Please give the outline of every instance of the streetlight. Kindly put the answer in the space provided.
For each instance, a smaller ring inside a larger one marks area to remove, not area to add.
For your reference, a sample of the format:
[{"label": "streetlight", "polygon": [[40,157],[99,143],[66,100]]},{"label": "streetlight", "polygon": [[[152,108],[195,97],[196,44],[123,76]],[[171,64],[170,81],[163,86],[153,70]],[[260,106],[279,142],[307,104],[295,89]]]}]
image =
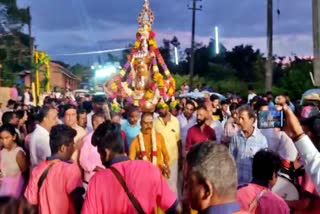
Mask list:
[{"label": "streetlight", "polygon": [[216,25],[214,29],[215,33],[215,52],[217,56],[220,52],[219,37],[219,29]]},{"label": "streetlight", "polygon": [[178,51],[177,47],[174,47],[175,59],[175,64],[178,65],[179,63]]},{"label": "streetlight", "polygon": [[106,78],[116,73],[117,71],[116,67],[112,65],[109,65],[102,67],[103,66],[99,66],[99,69],[95,70],[95,76],[97,79],[101,79]]}]

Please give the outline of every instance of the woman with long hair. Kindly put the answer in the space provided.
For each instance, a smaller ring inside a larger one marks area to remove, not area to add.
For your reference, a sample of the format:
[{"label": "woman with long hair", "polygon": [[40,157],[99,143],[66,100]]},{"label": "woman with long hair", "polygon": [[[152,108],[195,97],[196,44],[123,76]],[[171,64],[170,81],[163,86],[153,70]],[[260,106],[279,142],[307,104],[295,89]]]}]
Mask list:
[{"label": "woman with long hair", "polygon": [[0,177],[0,196],[12,196],[17,198],[21,196],[24,186],[24,179],[23,175],[26,171],[28,167],[28,162],[25,153],[23,149],[17,145],[16,141],[17,139],[17,135],[14,127],[10,124],[6,124],[0,127],[0,144],[2,144],[3,148],[0,152],[0,168],[1,172]]}]

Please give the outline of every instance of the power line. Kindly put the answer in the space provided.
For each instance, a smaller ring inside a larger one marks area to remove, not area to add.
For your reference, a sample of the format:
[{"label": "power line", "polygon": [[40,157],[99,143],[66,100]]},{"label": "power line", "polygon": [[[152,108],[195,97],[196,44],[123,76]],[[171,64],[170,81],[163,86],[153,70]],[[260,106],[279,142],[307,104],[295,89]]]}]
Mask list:
[{"label": "power line", "polygon": [[129,50],[131,48],[120,48],[116,49],[111,49],[96,51],[83,52],[73,53],[56,54],[51,54],[51,56],[74,56],[85,55],[100,54],[105,53],[116,52],[125,50]]}]

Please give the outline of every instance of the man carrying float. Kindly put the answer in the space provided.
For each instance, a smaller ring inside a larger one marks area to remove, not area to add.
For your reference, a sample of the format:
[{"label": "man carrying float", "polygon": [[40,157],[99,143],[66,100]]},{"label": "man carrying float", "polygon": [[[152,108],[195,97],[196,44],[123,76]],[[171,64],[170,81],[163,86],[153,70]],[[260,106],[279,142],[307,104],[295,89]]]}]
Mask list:
[{"label": "man carrying float", "polygon": [[156,132],[153,126],[153,117],[152,113],[146,112],[141,115],[141,131],[137,137],[132,141],[130,148],[129,155],[130,159],[134,160],[137,159],[149,161],[153,163],[154,165],[158,166],[162,173],[164,177],[169,178],[170,176],[170,171],[168,166],[169,160],[169,155],[166,146],[164,138],[160,133]]},{"label": "man carrying float", "polygon": [[[158,48],[155,38],[155,33],[151,28],[154,21],[154,16],[152,11],[149,7],[149,0],[144,0],[143,8],[138,17],[139,28],[136,36],[136,40],[132,49],[127,58],[127,61],[118,74],[114,76],[105,83],[105,90],[108,98],[115,100],[119,98],[125,99],[130,104],[136,106],[143,112],[141,119],[141,131],[137,137],[131,143],[129,155],[130,159],[139,159],[149,161],[160,168],[163,176],[168,179],[169,186],[176,192],[177,184],[171,184],[171,177],[178,177],[176,176],[170,176],[172,167],[172,174],[176,174],[177,169],[173,168],[170,163],[170,159],[175,160],[177,157],[171,157],[167,150],[168,144],[166,137],[157,132],[153,122],[153,113],[159,102],[162,103],[167,102],[174,97],[175,91],[175,81],[171,75]],[[162,212],[158,210],[157,214]],[[176,147],[175,151],[179,151]]]}]

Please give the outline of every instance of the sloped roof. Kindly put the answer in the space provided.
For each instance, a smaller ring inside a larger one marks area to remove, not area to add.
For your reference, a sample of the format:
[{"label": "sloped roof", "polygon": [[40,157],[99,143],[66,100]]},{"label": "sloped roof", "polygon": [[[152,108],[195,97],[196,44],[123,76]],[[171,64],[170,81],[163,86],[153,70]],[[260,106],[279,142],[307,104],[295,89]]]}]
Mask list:
[{"label": "sloped roof", "polygon": [[52,71],[60,72],[72,79],[78,80],[81,81],[79,80],[81,79],[76,76],[70,71],[66,68],[59,64],[51,61],[50,64],[51,68],[51,72]]}]

